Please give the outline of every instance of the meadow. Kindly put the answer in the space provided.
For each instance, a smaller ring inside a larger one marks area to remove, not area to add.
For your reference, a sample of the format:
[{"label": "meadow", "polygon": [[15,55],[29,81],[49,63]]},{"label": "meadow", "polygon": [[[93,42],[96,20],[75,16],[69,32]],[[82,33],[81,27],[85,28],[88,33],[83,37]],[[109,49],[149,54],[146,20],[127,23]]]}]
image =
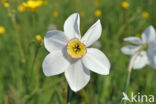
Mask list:
[{"label": "meadow", "polygon": [[[63,26],[64,22],[71,14],[76,12],[80,14],[80,28],[82,36],[92,24],[99,19],[101,20],[102,28],[102,35],[98,42],[90,47],[97,47],[107,55],[111,63],[110,75],[104,76],[91,72],[91,78],[89,84],[82,90],[76,93],[72,92],[71,104],[123,104],[121,100],[123,96],[122,94],[125,89],[125,85],[127,77],[127,70],[130,56],[122,54],[120,50],[124,45],[130,44],[122,40],[129,36],[135,36],[140,37],[147,26],[152,25],[156,28],[156,10],[155,8],[156,0],[126,0],[129,6],[123,6],[122,4],[123,0],[50,0],[44,2],[36,11],[26,10],[18,7],[27,0],[0,0],[0,27],[4,29],[0,29],[0,104],[66,104],[67,94],[67,82],[63,74],[50,77],[47,77],[43,74],[42,65],[44,58],[48,53],[44,46],[44,37],[49,30],[63,30]],[[147,66],[139,70],[133,70],[128,91],[129,97],[133,91],[137,95],[139,91],[142,94],[151,95],[151,94],[156,96],[156,85],[155,78],[156,70],[149,66]],[[148,104],[143,102],[138,103],[130,102],[127,104]]]}]

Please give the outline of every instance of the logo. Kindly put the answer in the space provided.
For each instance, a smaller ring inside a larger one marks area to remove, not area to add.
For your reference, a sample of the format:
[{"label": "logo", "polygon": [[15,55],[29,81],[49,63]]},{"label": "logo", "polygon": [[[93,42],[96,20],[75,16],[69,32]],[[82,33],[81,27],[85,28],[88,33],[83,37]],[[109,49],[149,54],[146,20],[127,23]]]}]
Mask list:
[{"label": "logo", "polygon": [[121,101],[135,102],[150,102],[148,103],[152,102],[151,103],[155,102],[154,99],[154,95],[149,95],[143,94],[143,95],[140,93],[135,94],[132,92],[130,97],[128,97],[128,96],[124,91],[123,93],[123,97]]}]

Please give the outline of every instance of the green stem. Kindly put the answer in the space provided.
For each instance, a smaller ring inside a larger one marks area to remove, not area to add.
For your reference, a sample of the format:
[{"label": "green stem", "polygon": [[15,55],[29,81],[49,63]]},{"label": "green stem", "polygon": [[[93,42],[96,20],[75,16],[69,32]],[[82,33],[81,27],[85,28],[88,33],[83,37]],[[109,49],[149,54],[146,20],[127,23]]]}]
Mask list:
[{"label": "green stem", "polygon": [[130,82],[131,76],[131,72],[128,72],[126,84],[125,91],[125,93],[127,93],[129,84]]},{"label": "green stem", "polygon": [[35,52],[32,65],[32,70],[35,63],[39,50],[39,47],[37,45]]},{"label": "green stem", "polygon": [[11,19],[14,27],[16,31],[16,36],[15,34],[16,38],[17,44],[19,48],[20,55],[23,63],[25,63],[25,59],[24,54],[21,43],[21,38],[20,40],[19,32],[17,28],[16,19],[15,21],[15,16],[10,13],[11,15]]},{"label": "green stem", "polygon": [[68,84],[67,91],[67,104],[70,104],[72,91],[71,90]]},{"label": "green stem", "polygon": [[32,16],[32,17],[33,22],[32,20],[33,24],[32,22],[33,29],[33,35],[34,35],[36,31],[35,30],[36,20],[36,16],[34,15],[37,15],[33,13]]},{"label": "green stem", "polygon": [[[131,57],[128,68],[128,73],[126,83],[125,89],[125,93],[129,92],[128,91],[128,89],[130,82],[132,69],[134,62],[137,56],[140,54],[141,50],[140,50],[137,52]],[[126,104],[126,101],[124,101],[124,104]]]}]

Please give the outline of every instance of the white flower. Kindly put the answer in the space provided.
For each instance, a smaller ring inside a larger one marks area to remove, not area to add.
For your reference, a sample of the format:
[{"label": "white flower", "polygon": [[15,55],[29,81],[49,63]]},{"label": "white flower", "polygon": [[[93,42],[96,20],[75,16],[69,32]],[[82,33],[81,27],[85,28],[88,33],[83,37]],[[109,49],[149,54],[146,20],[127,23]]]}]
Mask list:
[{"label": "white flower", "polygon": [[146,65],[150,65],[151,67],[156,68],[156,33],[155,29],[151,26],[150,26],[142,33],[141,38],[141,39],[137,37],[129,37],[124,39],[124,40],[136,45],[138,46],[135,46],[129,45],[122,48],[121,51],[125,54],[132,55],[132,56],[137,52],[139,52],[139,54],[136,58],[133,65],[133,69],[139,69],[143,68]]},{"label": "white flower", "polygon": [[68,17],[64,24],[64,32],[55,30],[51,31],[48,32],[44,38],[45,47],[50,53],[45,58],[43,62],[43,71],[46,76],[51,76],[59,74],[65,72],[65,76],[71,89],[76,92],[86,86],[90,79],[90,70],[99,74],[106,75],[108,75],[110,70],[110,63],[107,57],[100,50],[93,48],[86,48],[90,46],[94,43],[94,42],[100,38],[102,30],[101,24],[99,19],[89,30],[88,30],[82,38],[81,39],[80,30],[80,19],[79,14],[75,13]]}]

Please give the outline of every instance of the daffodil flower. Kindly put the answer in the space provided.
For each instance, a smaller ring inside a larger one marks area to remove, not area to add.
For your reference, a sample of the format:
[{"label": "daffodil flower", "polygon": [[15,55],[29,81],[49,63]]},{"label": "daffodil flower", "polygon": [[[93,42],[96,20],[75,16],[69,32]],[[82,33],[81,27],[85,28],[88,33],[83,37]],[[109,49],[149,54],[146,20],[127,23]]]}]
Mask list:
[{"label": "daffodil flower", "polygon": [[101,24],[99,19],[93,26],[90,27],[90,28],[81,39],[80,30],[80,18],[78,13],[75,13],[68,17],[64,24],[64,32],[56,30],[50,31],[48,32],[44,38],[45,48],[50,52],[45,58],[43,62],[43,71],[46,76],[51,76],[60,74],[64,72],[68,83],[71,89],[76,92],[86,86],[90,79],[90,70],[99,74],[104,75],[108,75],[110,70],[110,63],[107,57],[100,50],[93,48],[86,48],[90,46],[94,43],[94,42],[100,38],[102,30]]},{"label": "daffodil flower", "polygon": [[139,53],[136,57],[134,61],[133,68],[134,69],[140,69],[144,67],[145,65],[149,65],[154,68],[156,68],[156,33],[155,29],[151,26],[150,26],[142,33],[141,38],[141,39],[137,37],[129,37],[124,39],[124,40],[136,45],[138,46],[135,46],[129,45],[122,48],[121,51],[125,54],[133,56],[134,54]]}]

